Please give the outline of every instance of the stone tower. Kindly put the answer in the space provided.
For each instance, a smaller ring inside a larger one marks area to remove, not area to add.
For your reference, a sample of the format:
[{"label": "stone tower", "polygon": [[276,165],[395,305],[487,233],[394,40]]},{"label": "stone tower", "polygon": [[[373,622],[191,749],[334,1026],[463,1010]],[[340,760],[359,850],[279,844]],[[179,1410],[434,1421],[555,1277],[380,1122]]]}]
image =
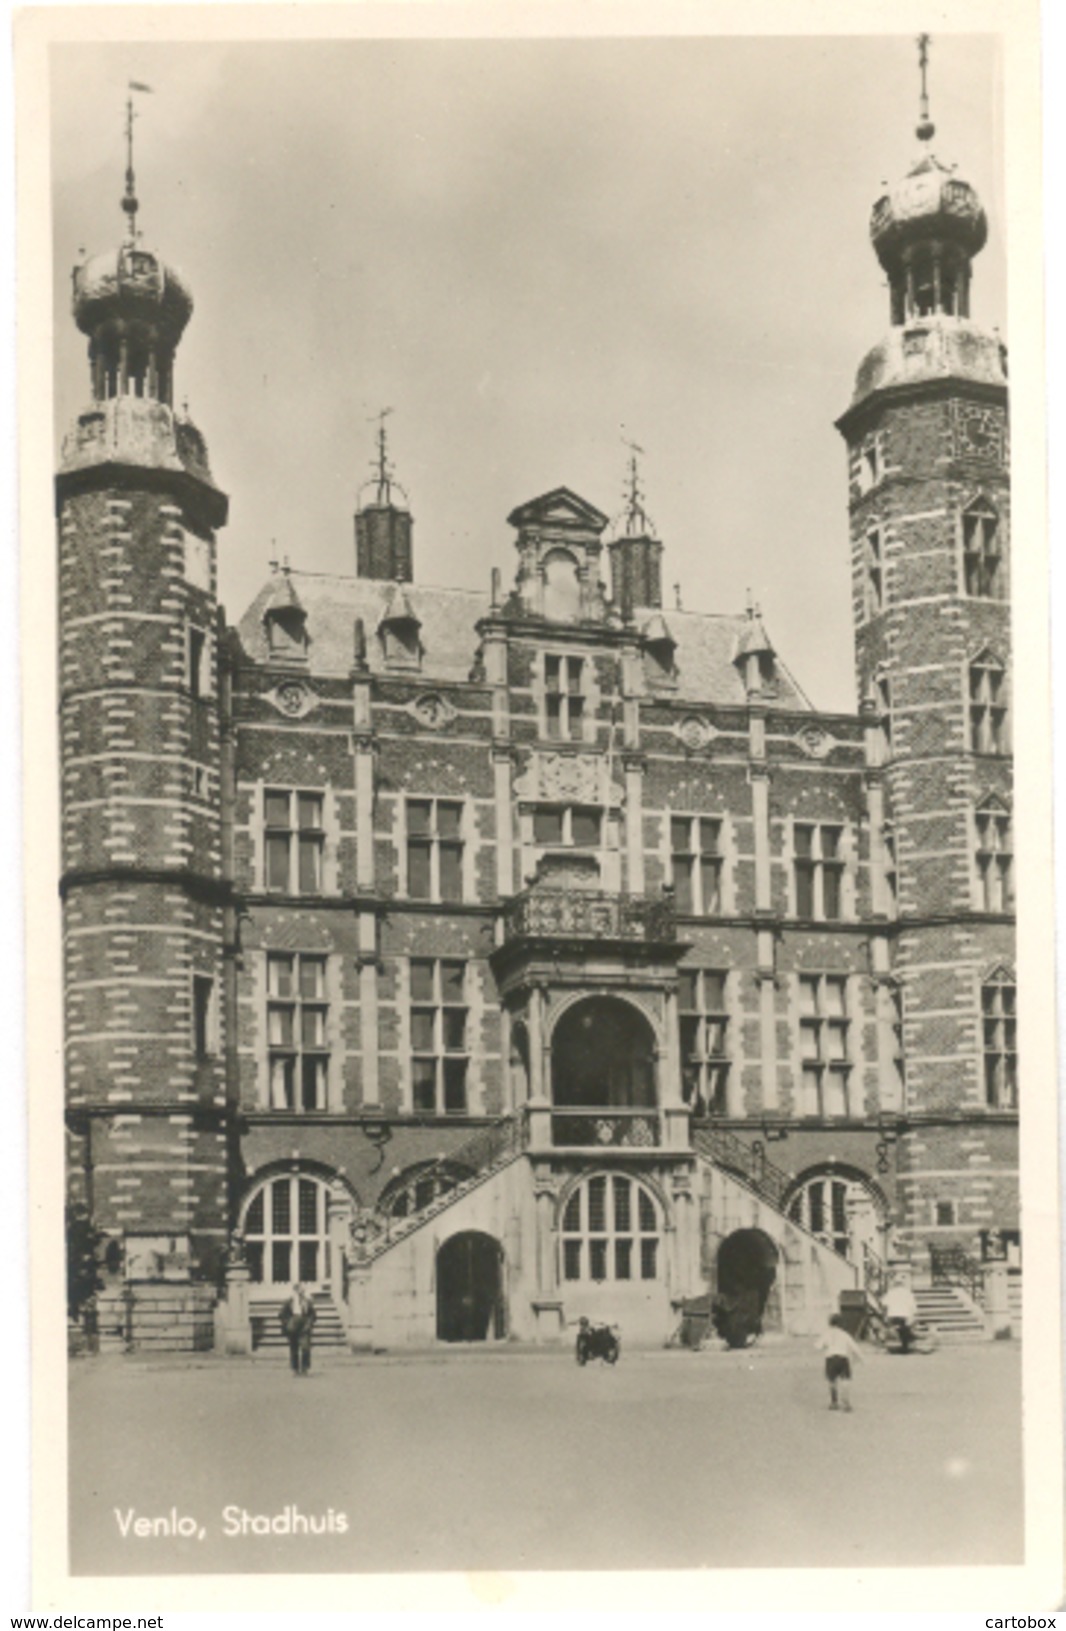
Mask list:
[{"label": "stone tower", "polygon": [[59,553],[62,869],[67,1103],[72,1200],[86,1207],[98,1232],[106,1287],[100,1299],[102,1341],[203,1347],[211,1343],[210,1313],[226,1238],[228,1118],[223,1025],[224,886],[222,863],[215,530],[226,521],[227,499],[212,483],[203,437],[173,406],[174,356],[193,304],[181,277],[140,241],[131,154],[123,203],[129,225],[120,247],[84,261],[73,272],[73,314],[88,343],[91,397],[66,437],[56,484]]},{"label": "stone tower", "polygon": [[919,154],[903,181],[875,203],[869,231],[889,286],[891,328],[859,368],[853,401],[838,423],[848,448],[856,667],[870,741],[875,908],[887,920],[895,1005],[906,1062],[905,1112],[900,1125],[898,1223],[918,1266],[928,1267],[927,1246],[981,1250],[989,1230],[1017,1229],[1014,935],[1011,821],[1008,397],[1004,346],[970,317],[971,268],[988,235],[985,213],[972,186],[935,157],[925,91],[925,41]]}]

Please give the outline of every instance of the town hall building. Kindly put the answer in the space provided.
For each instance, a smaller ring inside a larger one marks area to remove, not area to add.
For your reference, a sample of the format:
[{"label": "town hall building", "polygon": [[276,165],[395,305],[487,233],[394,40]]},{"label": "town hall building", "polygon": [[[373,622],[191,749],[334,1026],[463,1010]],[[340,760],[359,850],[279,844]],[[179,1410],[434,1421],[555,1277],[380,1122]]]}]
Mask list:
[{"label": "town hall building", "polygon": [[971,315],[971,274],[988,228],[974,188],[935,156],[927,116],[913,167],[874,204],[870,238],[888,287],[887,329],[863,360],[841,417],[859,712],[815,712],[756,609],[697,612],[664,602],[664,544],[645,515],[636,472],[620,524],[566,485],[515,501],[512,551],[482,591],[424,585],[412,515],[380,437],[377,480],[356,513],[349,575],[278,566],[235,622],[217,601],[228,499],[213,482],[204,435],[175,404],[176,353],[193,304],[179,273],[141,241],[130,163],[124,242],[74,269],[73,314],[89,345],[86,403],[67,435],[58,474],[63,933],[69,1193],[97,1252],[96,1324],[102,1346],[255,1349],[277,1340],[277,1307],[298,1278],[317,1296],[319,1340],[358,1348],[441,1342],[562,1341],[580,1315],[617,1321],[627,1342],[665,1342],[690,1299],[757,1293],[768,1328],[809,1332],[846,1289],[883,1290],[890,1264],[906,1261],[921,1291],[946,1291],[957,1320],[981,1328],[983,1267],[994,1259],[1020,1270],[1012,836],[1007,378],[1004,346]]}]

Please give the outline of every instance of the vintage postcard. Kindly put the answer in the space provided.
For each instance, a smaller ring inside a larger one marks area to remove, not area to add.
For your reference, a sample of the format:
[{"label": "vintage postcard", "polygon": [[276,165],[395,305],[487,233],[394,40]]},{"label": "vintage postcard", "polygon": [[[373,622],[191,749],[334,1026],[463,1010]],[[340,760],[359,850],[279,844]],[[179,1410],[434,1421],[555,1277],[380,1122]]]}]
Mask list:
[{"label": "vintage postcard", "polygon": [[16,30],[20,111],[22,560],[35,1409],[35,1609],[526,1606],[682,1606],[700,1580],[719,1608],[865,1605],[1047,1612],[1061,1598],[1060,1373],[1037,24],[1035,5],[577,6],[128,7],[25,11]]}]

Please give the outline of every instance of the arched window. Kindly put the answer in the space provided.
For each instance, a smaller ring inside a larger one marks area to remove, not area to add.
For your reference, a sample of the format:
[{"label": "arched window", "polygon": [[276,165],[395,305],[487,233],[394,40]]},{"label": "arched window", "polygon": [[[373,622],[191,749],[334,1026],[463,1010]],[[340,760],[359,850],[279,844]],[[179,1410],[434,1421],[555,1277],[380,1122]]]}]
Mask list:
[{"label": "arched window", "polygon": [[442,1196],[449,1193],[471,1176],[470,1170],[461,1164],[444,1161],[417,1164],[400,1173],[387,1185],[378,1202],[378,1211],[397,1220],[420,1212]]},{"label": "arched window", "polygon": [[266,1179],[254,1190],[244,1210],[242,1228],[245,1239],[246,1253],[253,1283],[281,1286],[299,1280],[310,1287],[323,1282],[329,1277],[328,1205],[329,1187],[322,1179],[306,1173],[288,1173]]},{"label": "arched window", "polygon": [[993,655],[985,650],[969,666],[970,743],[972,752],[997,755],[1009,752],[1007,721],[1007,682],[1005,666]]},{"label": "arched window", "polygon": [[655,1280],[659,1275],[660,1212],[650,1192],[639,1182],[626,1176],[599,1174],[583,1180],[572,1192],[564,1209],[561,1228],[563,1280],[602,1283],[606,1281]]},{"label": "arched window", "polygon": [[976,598],[1005,599],[1005,581],[998,513],[990,502],[983,497],[975,500],[964,510],[962,519],[964,577],[966,594]]},{"label": "arched window", "polygon": [[788,1205],[788,1216],[852,1262],[862,1261],[864,1248],[877,1252],[882,1219],[880,1202],[871,1188],[860,1179],[843,1173],[823,1171],[806,1177]]}]

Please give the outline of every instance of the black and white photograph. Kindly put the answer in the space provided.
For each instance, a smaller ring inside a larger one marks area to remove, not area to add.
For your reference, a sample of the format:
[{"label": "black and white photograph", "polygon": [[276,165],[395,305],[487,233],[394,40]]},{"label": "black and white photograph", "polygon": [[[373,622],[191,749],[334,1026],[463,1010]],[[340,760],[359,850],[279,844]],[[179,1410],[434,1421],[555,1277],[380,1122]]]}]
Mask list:
[{"label": "black and white photograph", "polygon": [[[45,1605],[95,1582],[248,1577],[353,1577],[446,1575],[612,1575],[611,1603],[657,1571],[825,1579],[1002,1571],[1020,1607],[1051,1607],[1025,1566],[1061,1553],[1061,1490],[1034,1497],[1030,1376],[1059,1353],[1046,594],[1040,344],[1013,342],[1019,289],[1039,322],[1040,273],[1013,237],[1039,150],[1012,135],[1035,10],[969,29],[963,7],[893,15],[773,32],[770,9],[637,27],[621,4],[566,28],[489,26],[460,6],[310,9],[232,8],[82,10],[35,32],[23,66],[41,89],[38,218],[43,466],[21,550],[36,607],[29,845],[44,881],[30,896],[30,978],[47,1000],[31,1128],[58,1273],[35,1275],[35,1364],[65,1408]],[[1059,1380],[1041,1394],[1045,1435],[1060,1433]]]}]

